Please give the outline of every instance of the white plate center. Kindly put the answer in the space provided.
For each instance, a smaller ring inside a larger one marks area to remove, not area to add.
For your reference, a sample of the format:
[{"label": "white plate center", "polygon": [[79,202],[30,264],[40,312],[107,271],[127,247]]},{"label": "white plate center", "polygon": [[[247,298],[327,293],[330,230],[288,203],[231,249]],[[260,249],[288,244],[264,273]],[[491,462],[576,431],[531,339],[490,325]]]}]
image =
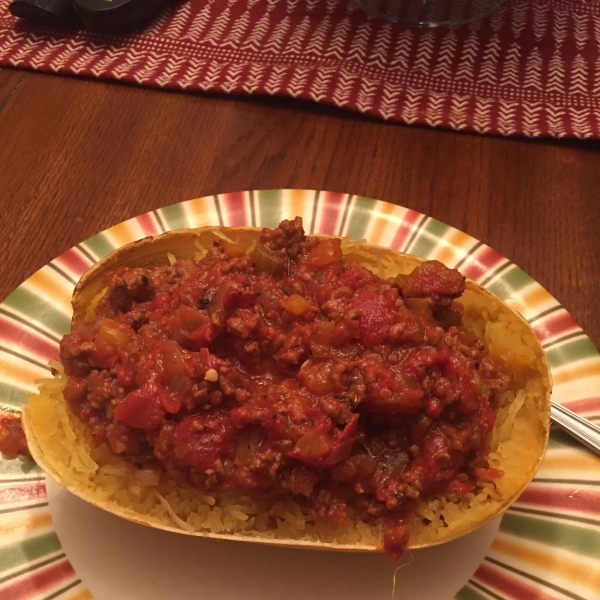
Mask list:
[{"label": "white plate center", "polygon": [[[56,530],[67,556],[84,584],[97,600],[214,600],[311,600],[316,599],[338,600],[392,599],[392,585],[395,566],[390,564],[383,554],[348,553],[286,549],[245,543],[202,539],[153,529],[132,523],[93,507],[60,487],[52,481],[47,481],[49,503]],[[401,562],[409,564],[397,572],[395,600],[450,600],[466,582],[482,561],[497,532],[500,518],[461,539],[429,549],[408,552]]]}]

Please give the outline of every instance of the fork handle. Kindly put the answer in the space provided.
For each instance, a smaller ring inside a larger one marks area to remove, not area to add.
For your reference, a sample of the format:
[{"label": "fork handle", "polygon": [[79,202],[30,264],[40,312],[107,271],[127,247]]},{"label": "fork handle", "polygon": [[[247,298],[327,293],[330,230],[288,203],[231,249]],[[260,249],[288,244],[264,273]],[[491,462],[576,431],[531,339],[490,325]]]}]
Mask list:
[{"label": "fork handle", "polygon": [[551,419],[555,423],[591,450],[600,456],[600,427],[563,406],[552,401],[551,406]]}]

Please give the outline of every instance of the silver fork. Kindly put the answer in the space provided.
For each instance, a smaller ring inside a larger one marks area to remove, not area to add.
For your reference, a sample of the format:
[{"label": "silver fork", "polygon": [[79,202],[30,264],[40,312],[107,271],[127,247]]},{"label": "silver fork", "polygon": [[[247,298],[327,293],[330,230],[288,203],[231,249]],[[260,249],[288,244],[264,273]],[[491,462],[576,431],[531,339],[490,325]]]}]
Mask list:
[{"label": "silver fork", "polygon": [[557,403],[551,401],[551,417],[552,421],[572,436],[591,450],[600,456],[600,427],[588,420],[578,415],[572,411]]}]

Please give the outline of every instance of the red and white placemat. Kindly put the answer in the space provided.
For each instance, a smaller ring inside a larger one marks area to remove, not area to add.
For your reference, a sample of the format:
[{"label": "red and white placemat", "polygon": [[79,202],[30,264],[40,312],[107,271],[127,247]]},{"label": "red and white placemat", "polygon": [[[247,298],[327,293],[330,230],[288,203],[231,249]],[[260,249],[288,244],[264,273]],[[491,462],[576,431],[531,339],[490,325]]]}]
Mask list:
[{"label": "red and white placemat", "polygon": [[353,6],[349,0],[188,0],[174,4],[141,33],[120,36],[44,29],[20,23],[8,13],[9,0],[0,0],[0,65],[29,68],[42,71],[124,81],[145,86],[194,91],[291,96],[334,105],[389,120],[506,135],[600,137],[600,0],[511,0],[494,15],[480,23],[456,29],[415,29],[374,19]]}]

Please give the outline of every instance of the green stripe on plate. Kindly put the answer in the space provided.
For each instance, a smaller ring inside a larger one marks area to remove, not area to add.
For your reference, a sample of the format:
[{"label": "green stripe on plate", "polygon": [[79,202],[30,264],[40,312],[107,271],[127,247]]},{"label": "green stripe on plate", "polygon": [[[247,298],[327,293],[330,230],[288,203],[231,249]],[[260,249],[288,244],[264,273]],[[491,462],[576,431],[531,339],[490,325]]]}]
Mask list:
[{"label": "green stripe on plate", "polygon": [[426,259],[430,255],[435,248],[439,246],[440,241],[450,229],[450,226],[435,219],[428,219],[424,227],[419,230],[415,240],[409,249],[409,253]]},{"label": "green stripe on plate", "polygon": [[0,403],[14,407],[20,407],[27,403],[29,391],[27,391],[2,381],[0,381]]},{"label": "green stripe on plate", "polygon": [[528,274],[517,266],[513,265],[506,271],[495,281],[490,285],[486,286],[488,290],[503,299],[507,299],[534,281]]},{"label": "green stripe on plate", "polygon": [[31,458],[4,459],[0,458],[0,475],[7,476],[12,476],[16,477],[29,475],[29,476],[37,474],[42,475],[43,472]]},{"label": "green stripe on plate", "polygon": [[561,522],[554,522],[550,520],[536,518],[532,516],[523,517],[512,513],[505,513],[500,526],[501,531],[548,545],[548,552],[552,547],[570,550],[596,558],[600,547],[600,533],[594,530]]},{"label": "green stripe on plate", "polygon": [[177,229],[186,228],[190,225],[182,203],[163,207],[157,211],[161,217],[167,230],[172,230]]},{"label": "green stripe on plate", "polygon": [[454,596],[455,600],[486,600],[487,596],[484,596],[472,588],[466,585]]},{"label": "green stripe on plate", "polygon": [[255,196],[258,225],[262,227],[275,228],[281,222],[281,208],[282,190],[263,190],[257,192]]},{"label": "green stripe on plate", "polygon": [[28,539],[22,540],[17,543],[11,544],[0,548],[0,564],[3,571],[28,563],[61,549],[61,545],[56,533],[52,532],[44,535],[38,536]]},{"label": "green stripe on plate", "polygon": [[560,449],[581,447],[577,441],[567,433],[559,429],[552,429],[548,444],[548,449],[551,450],[560,450]]},{"label": "green stripe on plate", "polygon": [[362,239],[366,237],[366,232],[374,213],[374,208],[377,200],[360,196],[356,196],[352,201],[350,209],[348,224],[346,234],[355,239]]},{"label": "green stripe on plate", "polygon": [[104,233],[100,233],[82,242],[83,246],[88,248],[100,259],[106,256],[115,249],[114,245],[110,243]]},{"label": "green stripe on plate", "polygon": [[552,368],[556,367],[589,357],[598,356],[598,352],[592,342],[586,336],[563,344],[556,348],[547,350],[546,355],[549,363]]},{"label": "green stripe on plate", "polygon": [[42,322],[54,332],[60,335],[66,334],[70,329],[70,318],[66,315],[58,310],[51,304],[45,301],[39,296],[21,286],[16,289],[4,300],[4,304],[25,315],[38,321]]}]

